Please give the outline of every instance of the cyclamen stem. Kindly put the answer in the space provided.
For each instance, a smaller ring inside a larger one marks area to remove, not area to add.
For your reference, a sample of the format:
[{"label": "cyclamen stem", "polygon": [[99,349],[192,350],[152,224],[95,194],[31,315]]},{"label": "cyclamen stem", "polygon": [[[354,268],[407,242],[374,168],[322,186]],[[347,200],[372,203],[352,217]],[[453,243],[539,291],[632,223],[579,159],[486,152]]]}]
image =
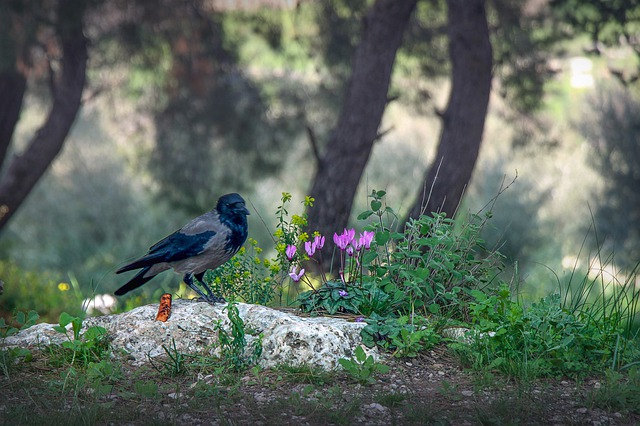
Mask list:
[{"label": "cyclamen stem", "polygon": [[319,250],[315,253],[318,253],[319,260],[317,260],[313,258],[311,259],[313,260],[318,264],[321,278],[323,282],[327,282],[327,278],[323,266],[322,268],[323,262],[323,258],[321,250]]}]

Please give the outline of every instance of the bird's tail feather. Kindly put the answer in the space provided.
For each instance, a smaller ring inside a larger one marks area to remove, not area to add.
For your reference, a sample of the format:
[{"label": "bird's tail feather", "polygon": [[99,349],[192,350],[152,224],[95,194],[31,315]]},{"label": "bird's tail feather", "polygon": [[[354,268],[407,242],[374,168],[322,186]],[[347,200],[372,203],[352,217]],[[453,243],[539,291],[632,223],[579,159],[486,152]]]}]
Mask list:
[{"label": "bird's tail feather", "polygon": [[[114,294],[120,296],[125,294],[141,286],[153,278],[157,274],[152,274],[148,276],[144,275],[149,271],[151,267],[147,266],[141,270],[130,280],[124,285],[117,290],[116,290]],[[122,271],[119,269],[118,273]]]},{"label": "bird's tail feather", "polygon": [[142,268],[146,268],[146,269],[161,260],[161,256],[156,254],[147,255],[134,261],[133,262],[122,267],[117,270],[115,274],[120,274],[120,273],[138,269]]}]

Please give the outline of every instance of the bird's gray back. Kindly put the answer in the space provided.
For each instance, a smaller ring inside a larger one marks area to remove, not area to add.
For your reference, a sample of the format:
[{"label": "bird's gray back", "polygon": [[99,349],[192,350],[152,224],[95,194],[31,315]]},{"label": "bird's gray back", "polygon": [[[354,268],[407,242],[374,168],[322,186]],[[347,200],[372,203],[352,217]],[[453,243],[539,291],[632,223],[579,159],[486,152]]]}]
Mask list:
[{"label": "bird's gray back", "polygon": [[203,250],[199,255],[180,260],[169,264],[176,272],[183,273],[201,273],[208,269],[214,269],[221,265],[230,259],[237,251],[230,251],[226,249],[227,243],[231,234],[231,230],[220,222],[217,212],[211,211],[194,219],[182,228],[180,232],[189,235],[194,235],[209,231],[214,231],[215,235],[204,245]]}]

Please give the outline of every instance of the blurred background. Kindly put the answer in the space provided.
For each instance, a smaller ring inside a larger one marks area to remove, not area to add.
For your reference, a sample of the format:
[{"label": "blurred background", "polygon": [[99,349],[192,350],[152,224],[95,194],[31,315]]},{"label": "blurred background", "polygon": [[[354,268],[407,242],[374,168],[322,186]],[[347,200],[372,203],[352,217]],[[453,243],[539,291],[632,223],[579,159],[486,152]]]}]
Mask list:
[{"label": "blurred background", "polygon": [[[510,271],[516,273],[522,294],[532,300],[550,292],[572,274],[605,269],[607,276],[624,283],[640,260],[640,5],[636,1],[522,0],[192,0],[6,0],[0,6],[0,277],[5,283],[0,305],[2,315],[29,308],[56,318],[60,311],[79,309],[82,299],[112,292],[127,280],[113,271],[192,218],[212,208],[220,194],[239,191],[250,204],[250,235],[270,254],[276,211],[283,190],[294,194],[293,213],[306,194],[317,198],[309,226],[328,232],[357,224],[356,216],[367,207],[371,189],[387,191],[387,204],[405,217],[425,201],[421,194],[433,190],[435,206],[450,214],[492,210],[493,217],[483,232],[488,247],[502,251]],[[167,273],[119,304],[119,310],[158,298],[159,294],[179,288],[179,276]]]}]

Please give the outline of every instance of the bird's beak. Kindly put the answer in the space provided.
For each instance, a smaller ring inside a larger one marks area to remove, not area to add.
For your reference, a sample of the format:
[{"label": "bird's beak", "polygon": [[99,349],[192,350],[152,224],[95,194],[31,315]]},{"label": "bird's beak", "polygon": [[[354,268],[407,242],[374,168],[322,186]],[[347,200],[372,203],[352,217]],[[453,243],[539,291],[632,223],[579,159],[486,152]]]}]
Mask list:
[{"label": "bird's beak", "polygon": [[250,212],[249,211],[245,206],[241,211],[247,215],[250,215]]}]

